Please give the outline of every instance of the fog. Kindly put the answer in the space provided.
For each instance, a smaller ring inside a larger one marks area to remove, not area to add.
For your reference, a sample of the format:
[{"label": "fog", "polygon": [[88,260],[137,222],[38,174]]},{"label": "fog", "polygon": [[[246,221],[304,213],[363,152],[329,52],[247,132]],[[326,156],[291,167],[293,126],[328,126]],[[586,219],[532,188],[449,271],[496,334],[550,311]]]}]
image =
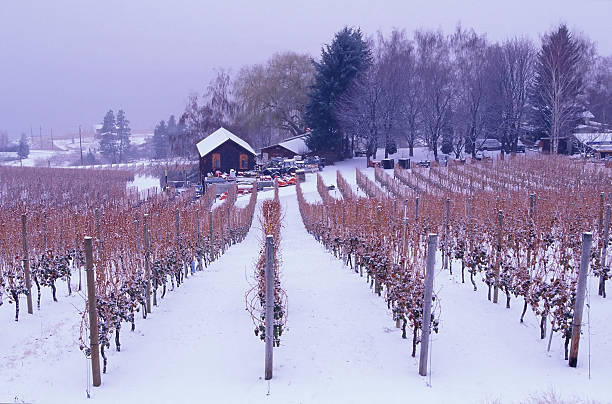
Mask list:
[{"label": "fog", "polygon": [[456,1],[388,1],[376,3],[364,0],[291,2],[276,0],[257,2],[251,0],[214,2],[190,0],[176,1],[74,1],[66,0],[14,1],[2,0],[0,6],[0,130],[6,130],[15,139],[22,131],[29,134],[31,125],[36,135],[40,125],[45,136],[52,127],[55,135],[75,132],[80,123],[86,131],[101,121],[108,108],[125,110],[134,132],[150,131],[157,122],[172,113],[180,115],[190,92],[201,92],[219,67],[229,68],[235,73],[242,65],[263,62],[275,52],[289,50],[318,56],[321,46],[330,41],[334,33],[345,25],[358,26],[368,35],[380,30],[386,33],[396,26],[411,31],[417,28],[438,28],[451,32],[458,22],[486,34],[492,42],[516,35],[524,35],[535,39],[558,22],[566,22],[571,29],[581,31],[597,43],[600,55],[612,55],[612,1]]}]

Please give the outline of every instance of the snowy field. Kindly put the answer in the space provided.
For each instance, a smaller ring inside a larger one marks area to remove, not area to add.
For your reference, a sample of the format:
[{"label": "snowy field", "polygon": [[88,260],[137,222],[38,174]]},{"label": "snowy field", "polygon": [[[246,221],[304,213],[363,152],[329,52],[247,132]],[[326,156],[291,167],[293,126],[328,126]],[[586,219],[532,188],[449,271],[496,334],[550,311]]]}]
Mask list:
[{"label": "snowy field", "polygon": [[[252,281],[253,266],[259,252],[261,231],[257,217],[245,241],[232,247],[206,270],[191,277],[179,288],[167,294],[146,320],[137,317],[135,333],[124,327],[121,352],[108,351],[109,363],[100,388],[88,387],[89,363],[78,347],[80,312],[84,307],[84,297],[80,292],[68,297],[64,282],[58,282],[58,303],[53,303],[48,288],[44,288],[40,311],[27,315],[23,298],[19,323],[14,321],[14,307],[6,302],[0,309],[0,402],[65,403],[180,403],[184,402],[245,403],[517,403],[552,392],[564,398],[612,402],[612,341],[612,301],[596,295],[596,279],[590,279],[588,319],[581,341],[578,368],[569,368],[563,357],[563,340],[555,333],[550,353],[546,348],[549,339],[539,340],[539,321],[529,309],[522,325],[519,321],[523,302],[513,298],[511,310],[487,300],[484,282],[476,293],[468,283],[462,285],[458,267],[453,273],[437,268],[434,288],[441,302],[440,333],[432,335],[430,375],[418,376],[418,358],[411,358],[411,339],[402,339],[383,298],[374,295],[365,281],[329,253],[305,231],[298,209],[294,186],[279,190],[285,216],[281,242],[283,265],[282,284],[288,295],[288,321],[279,348],[274,349],[274,379],[263,381],[264,345],[253,333],[253,326],[245,307],[245,294]],[[355,167],[365,170],[364,157],[326,167],[322,174],[326,184],[336,184],[336,169],[340,170],[355,190]],[[319,200],[315,174],[309,174],[302,188],[309,201]],[[159,186],[151,179],[137,178],[138,187]],[[272,191],[259,193],[259,201],[273,197]],[[76,273],[72,278],[73,290],[79,285]],[[417,150],[417,159],[426,158],[424,150]],[[239,197],[237,203],[246,203],[247,198]],[[373,178],[372,168],[365,172]]]}]

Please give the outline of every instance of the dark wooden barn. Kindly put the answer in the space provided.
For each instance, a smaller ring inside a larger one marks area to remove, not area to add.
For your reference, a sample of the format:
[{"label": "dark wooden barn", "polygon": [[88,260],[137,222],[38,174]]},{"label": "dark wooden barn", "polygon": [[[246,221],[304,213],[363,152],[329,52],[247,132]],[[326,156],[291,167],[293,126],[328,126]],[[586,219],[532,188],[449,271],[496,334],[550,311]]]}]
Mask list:
[{"label": "dark wooden barn", "polygon": [[232,169],[239,171],[253,170],[255,166],[256,153],[248,143],[224,128],[220,128],[196,144],[198,150],[200,171],[202,178],[206,177],[209,173],[214,173],[217,171],[227,173]]}]

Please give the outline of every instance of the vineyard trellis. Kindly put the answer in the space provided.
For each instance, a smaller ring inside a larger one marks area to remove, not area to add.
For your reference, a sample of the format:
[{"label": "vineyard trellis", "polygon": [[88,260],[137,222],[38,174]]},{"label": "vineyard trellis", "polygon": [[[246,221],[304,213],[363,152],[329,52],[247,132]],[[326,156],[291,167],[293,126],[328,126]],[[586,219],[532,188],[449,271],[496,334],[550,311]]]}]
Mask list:
[{"label": "vineyard trellis", "polygon": [[[25,169],[0,167],[0,198],[3,208],[0,214],[1,233],[0,238],[0,283],[9,296],[9,302],[15,303],[17,321],[19,317],[19,295],[30,295],[22,266],[26,258],[38,295],[36,307],[40,310],[41,291],[45,286],[51,289],[53,300],[57,301],[56,284],[60,279],[67,282],[69,295],[71,291],[71,277],[78,271],[80,292],[82,286],[81,273],[86,261],[82,241],[85,235],[93,235],[96,301],[100,348],[105,372],[107,363],[105,352],[109,347],[113,333],[116,349],[120,352],[120,333],[123,323],[128,323],[131,330],[135,329],[136,313],[140,311],[145,319],[151,305],[148,301],[152,293],[153,306],[158,305],[158,292],[163,299],[169,284],[171,291],[180,286],[186,278],[208,266],[231,246],[243,240],[251,226],[257,197],[257,184],[253,184],[249,203],[241,208],[236,206],[236,187],[231,188],[227,198],[212,210],[217,193],[212,186],[198,199],[192,189],[177,195],[169,192],[145,194],[125,185],[134,178],[131,173],[119,170]],[[88,325],[87,302],[81,314],[81,348],[89,355],[89,344],[86,340]],[[27,252],[17,250],[23,232],[20,220],[22,216],[28,221]],[[207,227],[210,232],[206,238],[201,231]]]},{"label": "vineyard trellis", "polygon": [[[363,277],[364,273],[370,288],[379,296],[384,295],[388,307],[392,309],[396,326],[402,329],[402,337],[407,339],[407,326],[412,327],[412,356],[416,356],[416,348],[421,341],[425,270],[427,242],[416,230],[415,219],[402,218],[393,199],[387,197],[364,175],[357,169],[357,181],[366,194],[373,197],[354,197],[338,200],[325,196],[328,188],[319,186],[319,191],[322,195],[323,203],[309,203],[305,200],[299,183],[296,188],[299,208],[306,230],[337,257],[356,273]],[[439,301],[434,295],[433,300],[436,306],[431,315],[431,330],[438,332]],[[350,195],[347,182],[337,173],[338,185],[343,195]]]},{"label": "vineyard trellis", "polygon": [[[523,299],[522,322],[529,307],[540,320],[540,338],[546,338],[548,324],[552,330],[549,335],[549,348],[553,332],[560,332],[565,342],[565,357],[568,358],[568,346],[571,339],[577,277],[580,264],[582,233],[592,231],[597,235],[590,258],[592,273],[600,278],[599,294],[605,297],[605,283],[609,276],[609,237],[604,236],[609,226],[604,199],[612,190],[612,176],[609,171],[565,158],[549,158],[544,159],[518,158],[469,165],[451,164],[448,168],[432,167],[428,175],[423,174],[422,169],[405,170],[395,166],[394,178],[415,190],[418,185],[423,191],[413,199],[415,205],[420,201],[422,214],[433,208],[438,228],[443,220],[441,248],[445,268],[453,268],[445,262],[455,260],[461,261],[461,281],[465,283],[465,269],[469,272],[471,285],[477,290],[476,279],[480,274],[488,290],[488,299],[497,302],[499,291],[506,295],[506,307],[510,307],[512,297]],[[395,198],[406,197],[381,169],[376,169],[375,178]],[[357,172],[357,184],[371,196],[382,198],[366,176]]]}]

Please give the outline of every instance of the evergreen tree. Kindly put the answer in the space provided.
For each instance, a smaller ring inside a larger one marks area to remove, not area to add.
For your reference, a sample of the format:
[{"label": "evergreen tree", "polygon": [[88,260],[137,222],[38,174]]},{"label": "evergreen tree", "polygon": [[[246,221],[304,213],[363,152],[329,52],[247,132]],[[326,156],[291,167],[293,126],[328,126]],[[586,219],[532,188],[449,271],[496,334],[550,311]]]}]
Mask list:
[{"label": "evergreen tree", "polygon": [[339,99],[349,86],[356,75],[365,70],[371,64],[371,52],[359,29],[345,28],[336,34],[331,44],[322,49],[321,59],[319,63],[313,61],[315,68],[315,80],[309,93],[309,98],[306,108],[305,121],[311,131],[307,139],[307,143],[310,149],[316,152],[327,152],[339,160],[350,154],[350,146],[348,140],[341,130],[335,114]]},{"label": "evergreen tree", "polygon": [[130,140],[131,130],[129,126],[129,122],[126,118],[123,110],[119,110],[117,114],[116,122],[117,132],[117,145],[119,156],[119,161],[121,162],[125,160],[130,146]]},{"label": "evergreen tree", "polygon": [[154,153],[155,157],[159,159],[167,157],[168,151],[168,132],[169,125],[168,127],[163,119],[156,127],[154,131],[153,140]]},{"label": "evergreen tree", "polygon": [[[183,145],[182,138],[179,139],[179,129],[174,115],[171,115],[168,120],[167,125],[167,138],[168,150],[167,154],[169,155],[172,149],[170,144],[175,145],[174,149],[176,154],[184,155],[183,150]],[[180,152],[176,152],[180,150]]]},{"label": "evergreen tree", "polygon": [[99,143],[100,151],[102,155],[112,163],[115,163],[118,150],[118,145],[116,133],[117,131],[114,113],[110,109],[105,116],[103,122],[101,131],[101,135]]},{"label": "evergreen tree", "polygon": [[22,134],[19,142],[18,149],[17,153],[20,160],[27,158],[29,154],[30,148],[27,138],[25,134]]}]

